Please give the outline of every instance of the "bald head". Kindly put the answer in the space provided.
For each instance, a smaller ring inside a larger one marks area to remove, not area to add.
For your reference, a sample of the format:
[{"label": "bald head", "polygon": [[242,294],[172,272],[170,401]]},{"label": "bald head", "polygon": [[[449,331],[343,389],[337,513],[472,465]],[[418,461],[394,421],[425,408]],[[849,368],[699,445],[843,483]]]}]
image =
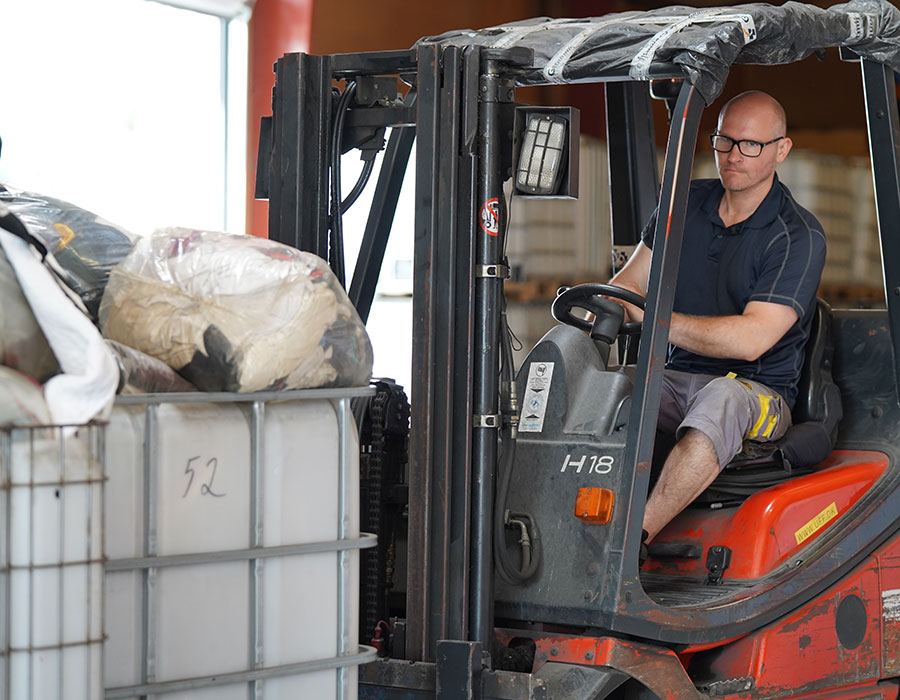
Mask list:
[{"label": "bald head", "polygon": [[785,160],[792,146],[791,139],[786,134],[786,121],[783,107],[771,96],[758,90],[740,94],[726,103],[719,115],[716,134],[730,140],[731,150],[715,150],[716,164],[722,184],[729,198],[738,197],[752,204],[747,213],[751,213],[770,189],[777,165]]},{"label": "bald head", "polygon": [[717,119],[720,130],[724,122],[730,118],[738,118],[742,119],[751,118],[766,132],[765,139],[769,140],[786,134],[786,117],[784,109],[778,101],[770,95],[761,91],[749,91],[740,94],[727,102],[722,108]]}]

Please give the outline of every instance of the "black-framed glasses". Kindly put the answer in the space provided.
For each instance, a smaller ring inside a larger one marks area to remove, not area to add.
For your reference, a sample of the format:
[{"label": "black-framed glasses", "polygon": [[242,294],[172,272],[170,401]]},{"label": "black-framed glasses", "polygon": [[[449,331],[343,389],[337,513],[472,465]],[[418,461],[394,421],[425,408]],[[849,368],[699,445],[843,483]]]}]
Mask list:
[{"label": "black-framed glasses", "polygon": [[757,157],[761,154],[764,147],[776,143],[786,137],[782,136],[767,142],[761,142],[753,140],[736,140],[714,132],[710,134],[710,142],[713,149],[718,152],[723,153],[730,153],[736,144],[739,151],[743,156],[753,158]]}]

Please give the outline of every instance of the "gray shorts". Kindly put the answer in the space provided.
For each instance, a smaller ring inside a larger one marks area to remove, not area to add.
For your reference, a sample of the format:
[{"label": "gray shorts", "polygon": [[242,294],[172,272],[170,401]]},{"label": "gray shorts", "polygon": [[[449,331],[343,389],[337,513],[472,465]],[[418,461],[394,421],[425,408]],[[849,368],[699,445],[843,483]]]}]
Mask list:
[{"label": "gray shorts", "polygon": [[782,437],[791,424],[790,410],[781,395],[762,384],[746,379],[687,373],[673,370],[665,370],[664,374],[657,430],[675,435],[679,440],[687,429],[693,428],[703,433],[713,444],[717,454],[720,470],[739,453],[745,440],[762,443],[775,441]]}]

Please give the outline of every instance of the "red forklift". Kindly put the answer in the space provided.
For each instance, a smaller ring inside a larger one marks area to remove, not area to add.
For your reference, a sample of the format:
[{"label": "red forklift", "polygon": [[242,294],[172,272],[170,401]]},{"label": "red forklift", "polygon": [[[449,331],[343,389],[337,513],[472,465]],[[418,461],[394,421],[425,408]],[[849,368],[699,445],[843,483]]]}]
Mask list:
[{"label": "red forklift", "polygon": [[[382,541],[363,564],[362,637],[378,646],[380,658],[359,670],[361,699],[548,700],[751,698],[897,699],[900,673],[900,140],[895,72],[900,69],[900,10],[881,0],[855,0],[827,9],[796,3],[696,9],[678,7],[584,19],[539,19],[424,38],[409,50],[321,56],[289,53],[277,62],[272,115],[262,123],[256,196],[269,199],[269,237],[321,255],[344,281],[342,216],[373,174],[375,155],[384,150],[360,253],[347,288],[363,319],[369,315],[403,176],[415,146],[415,222],[411,410],[407,461],[378,457],[364,473],[363,508]],[[644,568],[638,562],[642,518],[654,466],[665,452],[655,430],[700,112],[720,94],[732,64],[782,65],[830,50],[861,68],[887,300],[887,310],[833,310],[819,303],[790,432],[764,454],[744,455],[652,542]],[[516,103],[517,87],[578,82],[604,82],[614,243],[632,245],[654,209],[660,209],[646,300],[600,282],[563,289],[552,305],[558,324],[533,348],[516,374],[505,311],[506,239],[509,211],[517,197],[593,196],[578,189],[579,111]],[[405,417],[394,387],[361,433],[404,440]],[[671,116],[663,172],[657,172],[652,98],[664,100]],[[351,193],[340,192],[340,158],[357,148],[366,166]],[[623,324],[607,298],[619,296],[645,307],[643,325]]]}]

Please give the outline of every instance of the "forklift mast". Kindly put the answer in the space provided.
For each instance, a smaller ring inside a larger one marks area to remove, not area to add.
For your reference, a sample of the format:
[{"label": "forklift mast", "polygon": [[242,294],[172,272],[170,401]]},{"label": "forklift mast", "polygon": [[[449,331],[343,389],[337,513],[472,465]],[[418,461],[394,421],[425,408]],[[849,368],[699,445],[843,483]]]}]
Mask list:
[{"label": "forklift mast", "polygon": [[[456,639],[488,643],[493,635],[493,603],[491,518],[501,414],[498,393],[500,318],[507,213],[502,185],[511,176],[513,144],[511,134],[517,74],[531,63],[530,51],[424,46],[411,51],[329,56],[290,54],[277,61],[271,122],[262,130],[272,138],[260,143],[260,179],[256,195],[269,197],[270,237],[333,260],[329,221],[329,162],[334,80],[364,85],[385,74],[405,79],[415,86],[402,104],[390,99],[390,106],[352,105],[346,119],[346,131],[392,127],[349,294],[364,319],[368,314],[412,144],[416,138],[416,204],[414,260],[412,405],[410,494],[410,532],[407,600],[406,657],[411,660],[434,660],[437,640]],[[607,92],[608,129],[611,135],[610,169],[630,174],[614,180],[612,212],[615,231],[636,233],[654,208],[659,193],[650,99],[645,86],[623,80],[609,84]],[[678,194],[682,216],[702,100],[688,88],[682,101],[692,118],[677,139],[683,186]],[[655,347],[661,365],[667,341],[657,330],[646,347]],[[637,407],[655,401],[652,393],[634,401]],[[668,168],[671,189],[675,168]],[[643,449],[645,462],[652,442]],[[676,241],[668,234],[659,240]]]}]

